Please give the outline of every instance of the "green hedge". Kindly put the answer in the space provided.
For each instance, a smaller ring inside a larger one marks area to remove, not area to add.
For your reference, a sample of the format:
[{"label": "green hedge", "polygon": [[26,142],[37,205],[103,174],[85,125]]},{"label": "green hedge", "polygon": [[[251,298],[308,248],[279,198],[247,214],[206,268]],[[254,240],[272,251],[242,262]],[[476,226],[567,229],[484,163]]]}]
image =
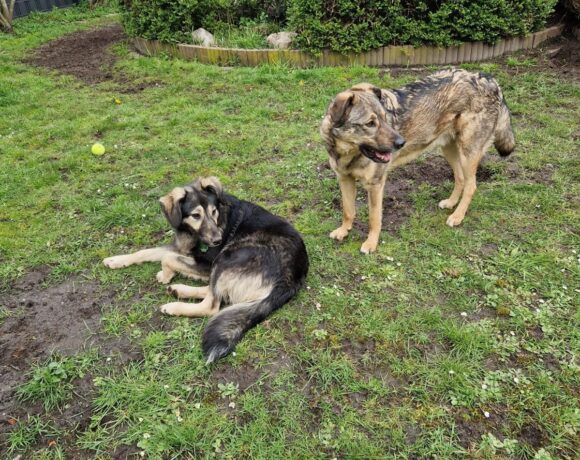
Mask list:
[{"label": "green hedge", "polygon": [[292,0],[289,15],[290,27],[299,34],[295,43],[300,48],[316,52],[326,48],[340,52],[359,52],[387,45],[409,44],[413,45],[428,44],[447,46],[469,41],[481,41],[492,43],[500,38],[518,36],[541,29],[552,12],[558,0],[487,0],[483,1],[461,0],[368,0],[364,1],[346,0]]},{"label": "green hedge", "polygon": [[203,27],[213,32],[225,24],[238,25],[243,18],[253,19],[266,17],[280,26],[299,33],[295,43],[297,47],[314,52],[326,49],[342,52],[358,52],[393,44],[429,44],[447,46],[467,41],[481,41],[492,43],[503,37],[520,36],[541,29],[552,12],[558,0],[487,0],[483,1],[461,0],[274,0],[125,0],[121,2],[125,27],[129,35],[171,42],[191,42],[190,34],[193,29]]},{"label": "green hedge", "polygon": [[123,24],[128,35],[160,40],[166,42],[191,42],[191,32],[199,27],[203,27],[212,32],[226,24],[239,25],[242,18],[253,19],[266,17],[273,21],[284,21],[286,11],[286,0],[122,0],[120,4],[122,15]]}]

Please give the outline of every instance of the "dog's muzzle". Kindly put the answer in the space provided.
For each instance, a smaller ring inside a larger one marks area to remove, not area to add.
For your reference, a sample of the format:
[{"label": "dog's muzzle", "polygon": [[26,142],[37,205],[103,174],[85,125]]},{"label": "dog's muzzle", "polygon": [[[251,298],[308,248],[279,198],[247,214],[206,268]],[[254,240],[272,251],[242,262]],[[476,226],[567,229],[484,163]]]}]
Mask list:
[{"label": "dog's muzzle", "polygon": [[361,145],[359,148],[362,154],[371,160],[378,163],[386,163],[390,162],[393,151],[390,149],[378,149],[371,147],[367,145]]},{"label": "dog's muzzle", "polygon": [[405,145],[405,141],[402,137],[398,136],[393,143],[393,148],[383,147],[376,148],[365,144],[359,146],[361,153],[373,161],[379,163],[387,163],[391,161],[392,154],[399,150]]}]

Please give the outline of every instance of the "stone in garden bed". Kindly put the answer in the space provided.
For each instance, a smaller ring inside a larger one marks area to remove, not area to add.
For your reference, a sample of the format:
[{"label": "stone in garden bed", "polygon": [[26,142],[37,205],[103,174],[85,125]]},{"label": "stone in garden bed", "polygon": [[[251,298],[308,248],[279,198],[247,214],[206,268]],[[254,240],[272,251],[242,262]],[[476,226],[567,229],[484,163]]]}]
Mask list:
[{"label": "stone in garden bed", "polygon": [[267,37],[267,42],[274,48],[282,49],[286,49],[290,48],[291,43],[294,37],[298,34],[294,32],[279,32],[271,34]]},{"label": "stone in garden bed", "polygon": [[215,45],[215,41],[214,36],[210,32],[203,28],[198,28],[192,32],[192,39],[195,44],[199,44],[205,46],[211,46]]}]

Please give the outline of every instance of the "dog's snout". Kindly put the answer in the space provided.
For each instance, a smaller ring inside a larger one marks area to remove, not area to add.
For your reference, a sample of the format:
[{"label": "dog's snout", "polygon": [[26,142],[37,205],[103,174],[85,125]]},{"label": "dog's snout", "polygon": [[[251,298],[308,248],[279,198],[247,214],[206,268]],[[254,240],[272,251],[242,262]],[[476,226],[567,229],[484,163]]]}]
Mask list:
[{"label": "dog's snout", "polygon": [[405,139],[400,136],[399,136],[395,139],[394,144],[395,148],[400,149],[404,146],[406,142]]}]

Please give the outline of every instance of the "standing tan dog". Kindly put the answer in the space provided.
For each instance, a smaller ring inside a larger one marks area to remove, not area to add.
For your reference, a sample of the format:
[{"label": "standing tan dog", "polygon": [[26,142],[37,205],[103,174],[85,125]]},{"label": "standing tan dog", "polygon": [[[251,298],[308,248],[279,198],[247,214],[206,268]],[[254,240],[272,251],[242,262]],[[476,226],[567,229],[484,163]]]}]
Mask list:
[{"label": "standing tan dog", "polygon": [[366,83],[355,85],[349,90],[339,93],[330,105],[320,128],[321,134],[326,143],[332,169],[336,172],[342,194],[343,216],[342,225],[331,233],[330,237],[339,241],[345,238],[351,229],[355,215],[356,180],[360,181],[368,192],[369,208],[369,234],[360,251],[367,254],[376,250],[381,229],[383,191],[388,172],[415,159],[425,150],[440,147],[454,172],[455,186],[449,198],[438,203],[441,209],[451,209],[458,205],[446,222],[451,227],[459,225],[463,220],[476,188],[476,173],[480,160],[493,142],[501,157],[509,155],[516,147],[510,120],[510,114],[497,81],[489,75],[453,69],[439,72],[396,90],[385,90]]}]

